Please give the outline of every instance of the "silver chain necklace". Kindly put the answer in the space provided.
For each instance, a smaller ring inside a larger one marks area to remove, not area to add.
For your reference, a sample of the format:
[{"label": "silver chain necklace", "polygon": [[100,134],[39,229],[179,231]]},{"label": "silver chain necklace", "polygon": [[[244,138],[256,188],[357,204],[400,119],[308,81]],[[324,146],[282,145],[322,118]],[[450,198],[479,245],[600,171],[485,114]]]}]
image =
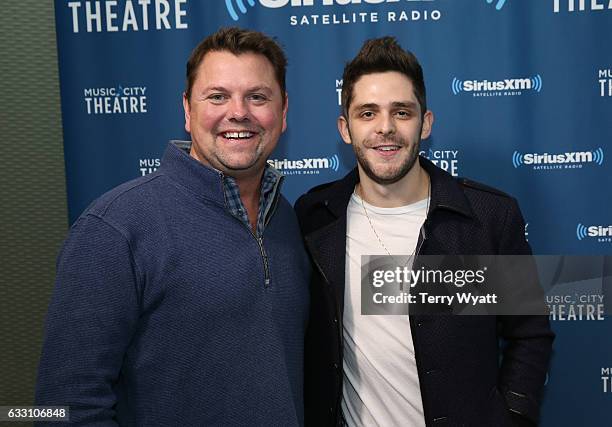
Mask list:
[{"label": "silver chain necklace", "polygon": [[[364,198],[362,192],[362,188],[359,183],[359,194],[363,210],[373,233],[374,233],[380,244],[385,251],[390,257],[395,258],[390,252],[387,247],[382,240],[375,228],[372,222],[364,203]],[[428,213],[430,201],[431,182],[428,186],[428,192],[425,214],[426,218]],[[407,263],[410,258],[414,256],[418,245],[418,243],[411,255],[406,262]]]}]

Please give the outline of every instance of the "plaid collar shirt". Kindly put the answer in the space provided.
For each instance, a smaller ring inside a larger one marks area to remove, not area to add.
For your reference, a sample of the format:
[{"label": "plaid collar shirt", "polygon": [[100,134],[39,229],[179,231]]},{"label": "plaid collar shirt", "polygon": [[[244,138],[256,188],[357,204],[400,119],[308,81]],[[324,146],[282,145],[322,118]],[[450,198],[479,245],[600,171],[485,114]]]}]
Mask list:
[{"label": "plaid collar shirt", "polygon": [[[262,237],[267,218],[275,201],[281,183],[283,178],[282,174],[269,165],[266,165],[262,179],[260,191],[259,209],[257,218],[256,237]],[[227,206],[233,216],[234,216],[244,223],[250,230],[251,228],[246,209],[243,204],[240,195],[239,188],[234,177],[223,175],[223,185],[225,196]]]}]

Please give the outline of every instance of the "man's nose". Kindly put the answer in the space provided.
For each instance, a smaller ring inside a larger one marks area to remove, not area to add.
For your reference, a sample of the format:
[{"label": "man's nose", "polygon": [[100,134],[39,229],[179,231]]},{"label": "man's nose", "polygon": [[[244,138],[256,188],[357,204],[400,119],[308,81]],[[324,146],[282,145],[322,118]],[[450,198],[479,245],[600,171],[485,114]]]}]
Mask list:
[{"label": "man's nose", "polygon": [[249,112],[247,103],[245,99],[241,98],[233,98],[230,102],[228,114],[230,120],[234,120],[241,121],[247,120],[249,117]]},{"label": "man's nose", "polygon": [[395,123],[391,114],[381,113],[377,124],[377,128],[376,132],[383,136],[393,135],[396,132]]}]

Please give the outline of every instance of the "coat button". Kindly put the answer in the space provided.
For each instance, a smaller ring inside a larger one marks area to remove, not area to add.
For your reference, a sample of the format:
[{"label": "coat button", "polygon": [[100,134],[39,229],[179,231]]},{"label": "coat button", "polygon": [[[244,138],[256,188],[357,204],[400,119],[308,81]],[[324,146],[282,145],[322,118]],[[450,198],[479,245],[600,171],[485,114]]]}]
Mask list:
[{"label": "coat button", "polygon": [[333,368],[337,370],[339,367],[337,363],[334,363],[333,366]]},{"label": "coat button", "polygon": [[338,323],[338,319],[335,317],[333,320],[334,323]]}]

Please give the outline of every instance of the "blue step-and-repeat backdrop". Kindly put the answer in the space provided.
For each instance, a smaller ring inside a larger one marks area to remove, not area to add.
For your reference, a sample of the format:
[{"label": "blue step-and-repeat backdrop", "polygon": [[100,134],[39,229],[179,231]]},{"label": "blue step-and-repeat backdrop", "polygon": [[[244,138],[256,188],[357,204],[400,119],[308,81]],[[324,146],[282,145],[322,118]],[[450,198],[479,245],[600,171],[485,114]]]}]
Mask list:
[{"label": "blue step-and-repeat backdrop", "polygon": [[[432,136],[421,144],[422,154],[455,175],[464,176],[495,186],[517,197],[527,222],[525,233],[536,254],[612,254],[612,0],[78,0],[55,0],[69,212],[71,222],[98,196],[120,183],[156,170],[168,140],[186,138],[181,100],[185,82],[185,64],[192,48],[203,38],[223,26],[235,25],[259,30],[276,37],[288,53],[289,126],[270,162],[287,175],[283,192],[291,202],[314,185],[340,178],[355,165],[350,147],[342,143],[336,128],[344,64],[353,57],[365,39],[394,34],[403,46],[413,51],[424,66],[429,106],[436,118]],[[558,335],[541,418],[543,426],[609,425],[612,396],[612,323],[600,310],[602,302],[595,298],[550,300],[552,324]]]}]

